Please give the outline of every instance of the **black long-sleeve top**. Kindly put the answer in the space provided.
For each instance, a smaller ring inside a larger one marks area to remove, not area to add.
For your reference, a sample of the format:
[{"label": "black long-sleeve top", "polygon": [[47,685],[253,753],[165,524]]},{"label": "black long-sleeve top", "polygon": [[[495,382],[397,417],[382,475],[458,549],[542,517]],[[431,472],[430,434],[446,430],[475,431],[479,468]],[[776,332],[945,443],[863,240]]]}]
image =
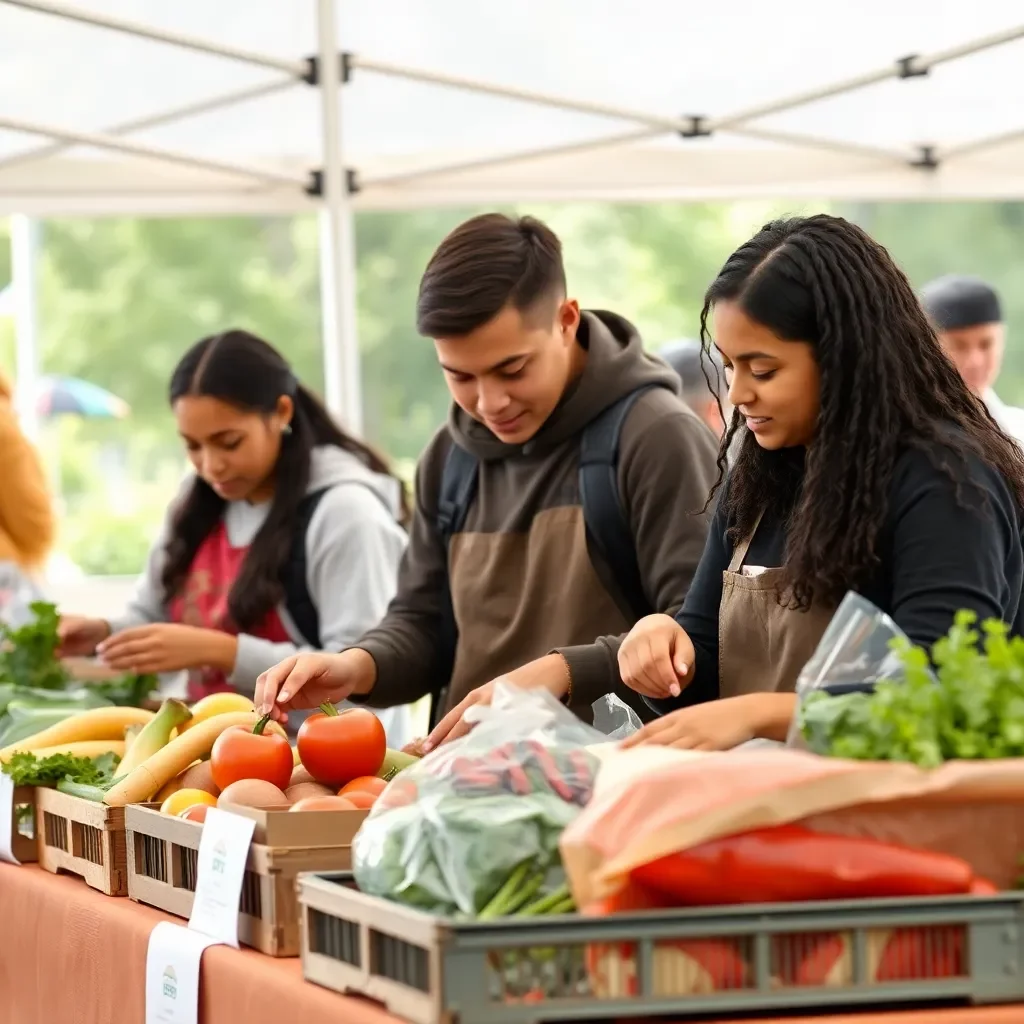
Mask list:
[{"label": "black long-sleeve top", "polygon": [[[1022,591],[1024,579],[1024,514],[1003,475],[973,454],[963,457],[949,449],[935,453],[949,471],[936,464],[935,454],[908,447],[895,464],[886,517],[878,541],[880,563],[874,575],[855,590],[888,614],[913,642],[928,648],[949,630],[958,609],[971,609],[982,620],[995,617],[1009,624],[1013,634],[1024,634]],[[691,638],[695,651],[694,679],[679,698],[648,702],[661,713],[719,696],[718,647],[722,573],[729,565],[733,550],[721,501],[684,606],[675,617]],[[767,509],[755,533],[744,561],[749,566],[777,567],[783,564],[786,508]]]}]

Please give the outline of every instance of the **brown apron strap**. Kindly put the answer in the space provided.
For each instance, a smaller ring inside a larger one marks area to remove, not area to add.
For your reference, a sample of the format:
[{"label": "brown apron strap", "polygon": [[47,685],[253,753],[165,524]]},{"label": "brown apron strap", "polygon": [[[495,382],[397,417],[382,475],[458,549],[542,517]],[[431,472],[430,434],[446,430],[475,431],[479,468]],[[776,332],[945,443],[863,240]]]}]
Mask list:
[{"label": "brown apron strap", "polygon": [[735,547],[728,567],[728,571],[734,573],[738,572],[742,566],[748,550],[754,536],[764,514],[764,509],[758,515],[753,526],[746,537],[741,540]]}]

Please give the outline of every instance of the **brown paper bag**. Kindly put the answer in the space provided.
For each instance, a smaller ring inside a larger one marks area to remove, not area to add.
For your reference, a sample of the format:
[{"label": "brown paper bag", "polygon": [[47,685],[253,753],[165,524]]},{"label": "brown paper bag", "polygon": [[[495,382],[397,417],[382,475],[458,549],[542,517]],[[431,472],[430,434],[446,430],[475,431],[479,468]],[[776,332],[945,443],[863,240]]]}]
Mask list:
[{"label": "brown paper bag", "polygon": [[1024,759],[949,763],[933,771],[898,763],[844,761],[793,750],[753,750],[703,754],[656,747],[644,747],[605,753],[591,802],[562,835],[561,854],[578,906],[618,893],[633,867],[719,837],[779,824],[800,822],[819,830],[872,837],[960,856],[970,862],[976,873],[1003,888],[1014,885],[1019,857],[1024,853]]}]

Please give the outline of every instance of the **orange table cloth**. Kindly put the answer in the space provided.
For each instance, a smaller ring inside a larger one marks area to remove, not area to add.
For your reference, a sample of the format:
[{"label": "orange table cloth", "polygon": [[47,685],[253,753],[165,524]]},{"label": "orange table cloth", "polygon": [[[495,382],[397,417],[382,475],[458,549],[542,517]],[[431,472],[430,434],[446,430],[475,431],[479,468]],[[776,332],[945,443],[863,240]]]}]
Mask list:
[{"label": "orange table cloth", "polygon": [[[145,1018],[145,966],[149,934],[159,921],[183,921],[124,898],[109,898],[89,888],[78,878],[51,875],[36,867],[0,864],[0,1022],[11,1024],[143,1024]],[[306,1024],[396,1024],[396,1019],[372,1004],[343,996],[303,981],[299,959],[275,959],[250,950],[215,946],[204,951],[201,971],[200,1024],[279,1024],[299,1021]]]},{"label": "orange table cloth", "polygon": [[[160,920],[181,920],[123,898],[109,898],[90,889],[78,878],[51,875],[34,866],[0,865],[0,1024],[143,1024],[145,1017],[145,964],[149,933]],[[279,1024],[296,1021],[311,1024],[401,1024],[374,1004],[341,996],[302,980],[299,959],[274,959],[253,951],[214,946],[205,951],[201,970],[200,1024]],[[846,1014],[765,1020],[759,1017],[759,1024],[1024,1024],[1024,1005],[1011,1006]],[[728,1024],[743,1024],[732,1017]]]}]

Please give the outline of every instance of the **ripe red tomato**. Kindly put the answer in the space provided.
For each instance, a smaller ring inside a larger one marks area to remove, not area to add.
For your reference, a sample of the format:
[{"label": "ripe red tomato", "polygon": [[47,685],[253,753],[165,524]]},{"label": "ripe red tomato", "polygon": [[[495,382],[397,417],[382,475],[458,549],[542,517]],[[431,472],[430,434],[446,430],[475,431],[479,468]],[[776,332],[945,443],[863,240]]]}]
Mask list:
[{"label": "ripe red tomato", "polygon": [[244,726],[238,726],[227,729],[214,742],[210,759],[214,782],[221,792],[236,781],[251,779],[266,781],[283,790],[288,787],[294,766],[294,756],[287,739],[276,732],[264,732],[268,717],[260,720],[251,731]]},{"label": "ripe red tomato", "polygon": [[360,708],[351,709],[338,713],[331,704],[324,704],[324,713],[312,715],[303,722],[298,732],[297,747],[302,764],[318,783],[336,788],[358,777],[374,775],[379,771],[386,753],[386,739],[384,727],[371,711]]},{"label": "ripe red tomato", "polygon": [[193,804],[180,813],[179,817],[183,819],[200,823],[205,822],[209,806],[205,804]]},{"label": "ripe red tomato", "polygon": [[376,776],[361,776],[345,784],[339,791],[339,796],[347,796],[353,792],[364,792],[378,797],[388,785],[386,781]]}]

